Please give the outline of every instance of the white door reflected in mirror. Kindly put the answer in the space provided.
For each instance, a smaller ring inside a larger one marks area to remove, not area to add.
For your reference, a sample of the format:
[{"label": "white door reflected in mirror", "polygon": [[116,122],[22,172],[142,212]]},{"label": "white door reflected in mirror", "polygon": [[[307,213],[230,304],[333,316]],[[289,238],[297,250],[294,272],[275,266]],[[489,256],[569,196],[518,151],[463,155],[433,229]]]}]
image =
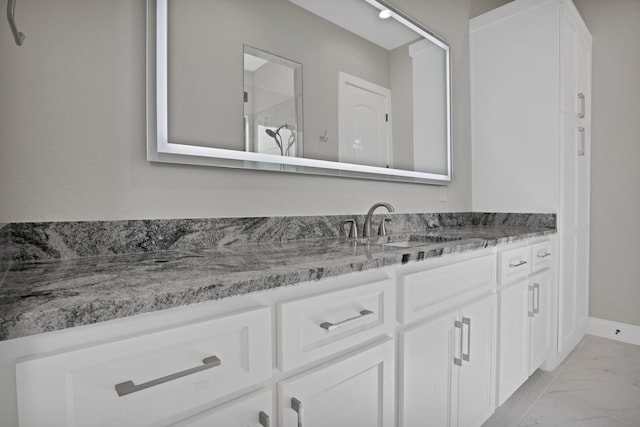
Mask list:
[{"label": "white door reflected in mirror", "polygon": [[341,72],[339,76],[339,162],[366,165],[388,168],[393,162],[392,156],[393,150],[390,134],[391,124],[389,120],[391,116],[391,91],[386,88]]}]

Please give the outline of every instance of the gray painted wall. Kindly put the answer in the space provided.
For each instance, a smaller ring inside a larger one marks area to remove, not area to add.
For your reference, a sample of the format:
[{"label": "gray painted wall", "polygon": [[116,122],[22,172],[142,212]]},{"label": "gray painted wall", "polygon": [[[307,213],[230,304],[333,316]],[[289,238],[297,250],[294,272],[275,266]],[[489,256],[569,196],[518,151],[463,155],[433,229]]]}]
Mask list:
[{"label": "gray painted wall", "polygon": [[[432,186],[218,169],[203,167],[147,163],[145,147],[145,0],[34,0],[19,2],[16,15],[20,29],[28,35],[23,47],[16,47],[5,22],[0,28],[0,222],[243,216],[348,214],[364,212],[374,201],[387,200],[401,212],[467,211],[470,207],[470,184],[468,19],[507,2],[496,0],[395,0],[395,4],[448,40],[452,47],[454,183],[447,188],[447,202],[440,202],[440,188]],[[640,112],[640,51],[635,44],[640,38],[640,0],[574,0],[594,36],[593,73],[591,316],[640,325],[640,266],[638,262],[640,203],[640,154],[636,128]]]},{"label": "gray painted wall", "polygon": [[[336,214],[365,212],[375,201],[386,200],[402,212],[468,211],[470,207],[468,79],[468,55],[467,24],[469,13],[469,1],[397,1],[399,6],[451,42],[453,54],[453,145],[454,183],[447,188],[447,202],[440,202],[440,188],[432,186],[219,169],[213,168],[149,163],[146,159],[145,137],[145,0],[32,0],[19,3],[16,13],[19,29],[28,35],[22,48],[15,46],[7,24],[0,25],[0,141],[0,221],[26,221],[167,218],[191,217]],[[318,106],[318,111],[332,111],[328,106]]]},{"label": "gray painted wall", "polygon": [[640,115],[640,49],[637,44],[640,39],[640,0],[573,0],[593,35],[592,108],[592,153],[591,220],[590,315],[596,317],[640,326],[640,140],[638,130]]}]

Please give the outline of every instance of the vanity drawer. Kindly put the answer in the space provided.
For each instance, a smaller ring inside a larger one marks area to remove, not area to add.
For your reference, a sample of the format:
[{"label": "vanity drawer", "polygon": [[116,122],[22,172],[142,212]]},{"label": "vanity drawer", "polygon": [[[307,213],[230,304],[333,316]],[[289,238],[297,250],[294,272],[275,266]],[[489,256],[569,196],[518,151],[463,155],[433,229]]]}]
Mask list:
[{"label": "vanity drawer", "polygon": [[407,323],[414,321],[456,306],[472,297],[482,295],[495,289],[496,278],[495,255],[492,254],[477,258],[461,261],[419,272],[404,275],[399,278],[400,322]]},{"label": "vanity drawer", "polygon": [[387,279],[366,284],[281,302],[277,305],[278,343],[278,366],[285,371],[325,357],[330,356],[334,353],[354,346],[384,333],[392,323],[394,316],[394,280]]},{"label": "vanity drawer", "polygon": [[536,243],[531,246],[532,267],[532,272],[536,272],[552,266],[554,261],[555,255],[553,246],[553,242],[551,240],[547,240],[542,242]]},{"label": "vanity drawer", "polygon": [[531,272],[531,249],[529,245],[517,248],[503,251],[498,254],[498,271],[499,283],[503,285],[528,276]]},{"label": "vanity drawer", "polygon": [[271,355],[270,308],[264,307],[239,312],[175,327],[71,351],[18,362],[16,368],[18,407],[20,426],[113,426],[161,424],[163,420],[193,409],[270,377],[272,368]]}]

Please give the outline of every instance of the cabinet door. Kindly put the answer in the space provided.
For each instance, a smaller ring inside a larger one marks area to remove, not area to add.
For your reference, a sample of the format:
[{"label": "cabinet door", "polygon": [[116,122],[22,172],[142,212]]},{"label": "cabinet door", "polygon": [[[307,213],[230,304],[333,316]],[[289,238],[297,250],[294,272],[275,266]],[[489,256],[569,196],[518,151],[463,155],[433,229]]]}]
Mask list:
[{"label": "cabinet door", "polygon": [[390,339],[370,347],[363,351],[341,358],[282,382],[278,385],[279,427],[321,427],[332,426],[365,427],[393,427],[395,419],[394,409],[395,355],[394,341]]},{"label": "cabinet door", "polygon": [[462,365],[459,369],[457,426],[464,427],[479,426],[495,411],[495,372],[496,314],[496,296],[492,295],[462,308],[460,313],[463,327]]},{"label": "cabinet door", "polygon": [[591,37],[575,8],[566,4],[561,5],[560,28],[561,80],[561,111],[571,118],[590,120],[590,97],[591,63]]},{"label": "cabinet door", "polygon": [[454,363],[454,353],[459,356],[460,348],[455,347],[461,336],[460,331],[454,328],[458,312],[457,310],[438,318],[408,329],[400,334],[399,393],[399,426],[410,427],[419,427],[424,426],[443,427],[452,425],[452,396],[456,396],[458,371]]},{"label": "cabinet door", "polygon": [[268,390],[261,390],[256,392],[236,399],[228,403],[171,425],[175,427],[209,427],[214,426],[237,427],[275,427],[275,420],[272,421],[272,393]]},{"label": "cabinet door", "polygon": [[582,145],[585,154],[578,156],[576,168],[577,178],[577,211],[576,223],[577,227],[576,280],[576,317],[584,330],[588,318],[589,292],[589,265],[590,195],[591,119],[590,87],[591,83],[591,41],[585,34],[581,34],[578,43],[578,86],[580,91],[586,93],[585,117],[581,119],[579,125],[584,129],[583,133],[579,133],[579,137],[583,139]]},{"label": "cabinet door", "polygon": [[551,294],[553,279],[552,270],[548,270],[535,276],[531,279],[531,284],[533,288],[531,296],[532,298],[533,317],[531,318],[530,337],[529,375],[539,368],[546,359],[550,348],[551,340]]},{"label": "cabinet door", "polygon": [[590,175],[591,93],[591,37],[579,16],[570,3],[563,3],[562,11],[560,47],[563,60],[561,73],[565,111],[563,116],[561,150],[561,191],[559,215],[559,232],[561,237],[559,296],[559,325],[558,350],[563,353],[568,353],[579,341],[585,333],[588,314],[588,247]]},{"label": "cabinet door", "polygon": [[498,404],[501,405],[521,385],[525,382],[529,375],[529,337],[530,319],[533,315],[532,300],[532,289],[529,289],[529,280],[526,279],[512,286],[499,291],[499,354],[498,361],[499,365],[498,384]]}]

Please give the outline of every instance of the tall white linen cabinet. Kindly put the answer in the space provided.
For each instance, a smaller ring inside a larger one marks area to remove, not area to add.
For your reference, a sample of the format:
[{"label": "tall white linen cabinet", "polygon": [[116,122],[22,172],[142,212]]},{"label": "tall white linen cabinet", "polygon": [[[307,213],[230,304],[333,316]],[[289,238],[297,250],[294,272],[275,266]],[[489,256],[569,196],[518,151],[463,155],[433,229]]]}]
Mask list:
[{"label": "tall white linen cabinet", "polygon": [[592,37],[571,0],[516,0],[470,21],[471,104],[472,144],[472,206],[475,211],[556,213],[558,234],[557,304],[553,333],[558,335],[556,351],[549,355],[547,368],[551,369],[571,351],[585,333],[588,315],[589,271],[590,144],[591,126],[591,59]]}]

